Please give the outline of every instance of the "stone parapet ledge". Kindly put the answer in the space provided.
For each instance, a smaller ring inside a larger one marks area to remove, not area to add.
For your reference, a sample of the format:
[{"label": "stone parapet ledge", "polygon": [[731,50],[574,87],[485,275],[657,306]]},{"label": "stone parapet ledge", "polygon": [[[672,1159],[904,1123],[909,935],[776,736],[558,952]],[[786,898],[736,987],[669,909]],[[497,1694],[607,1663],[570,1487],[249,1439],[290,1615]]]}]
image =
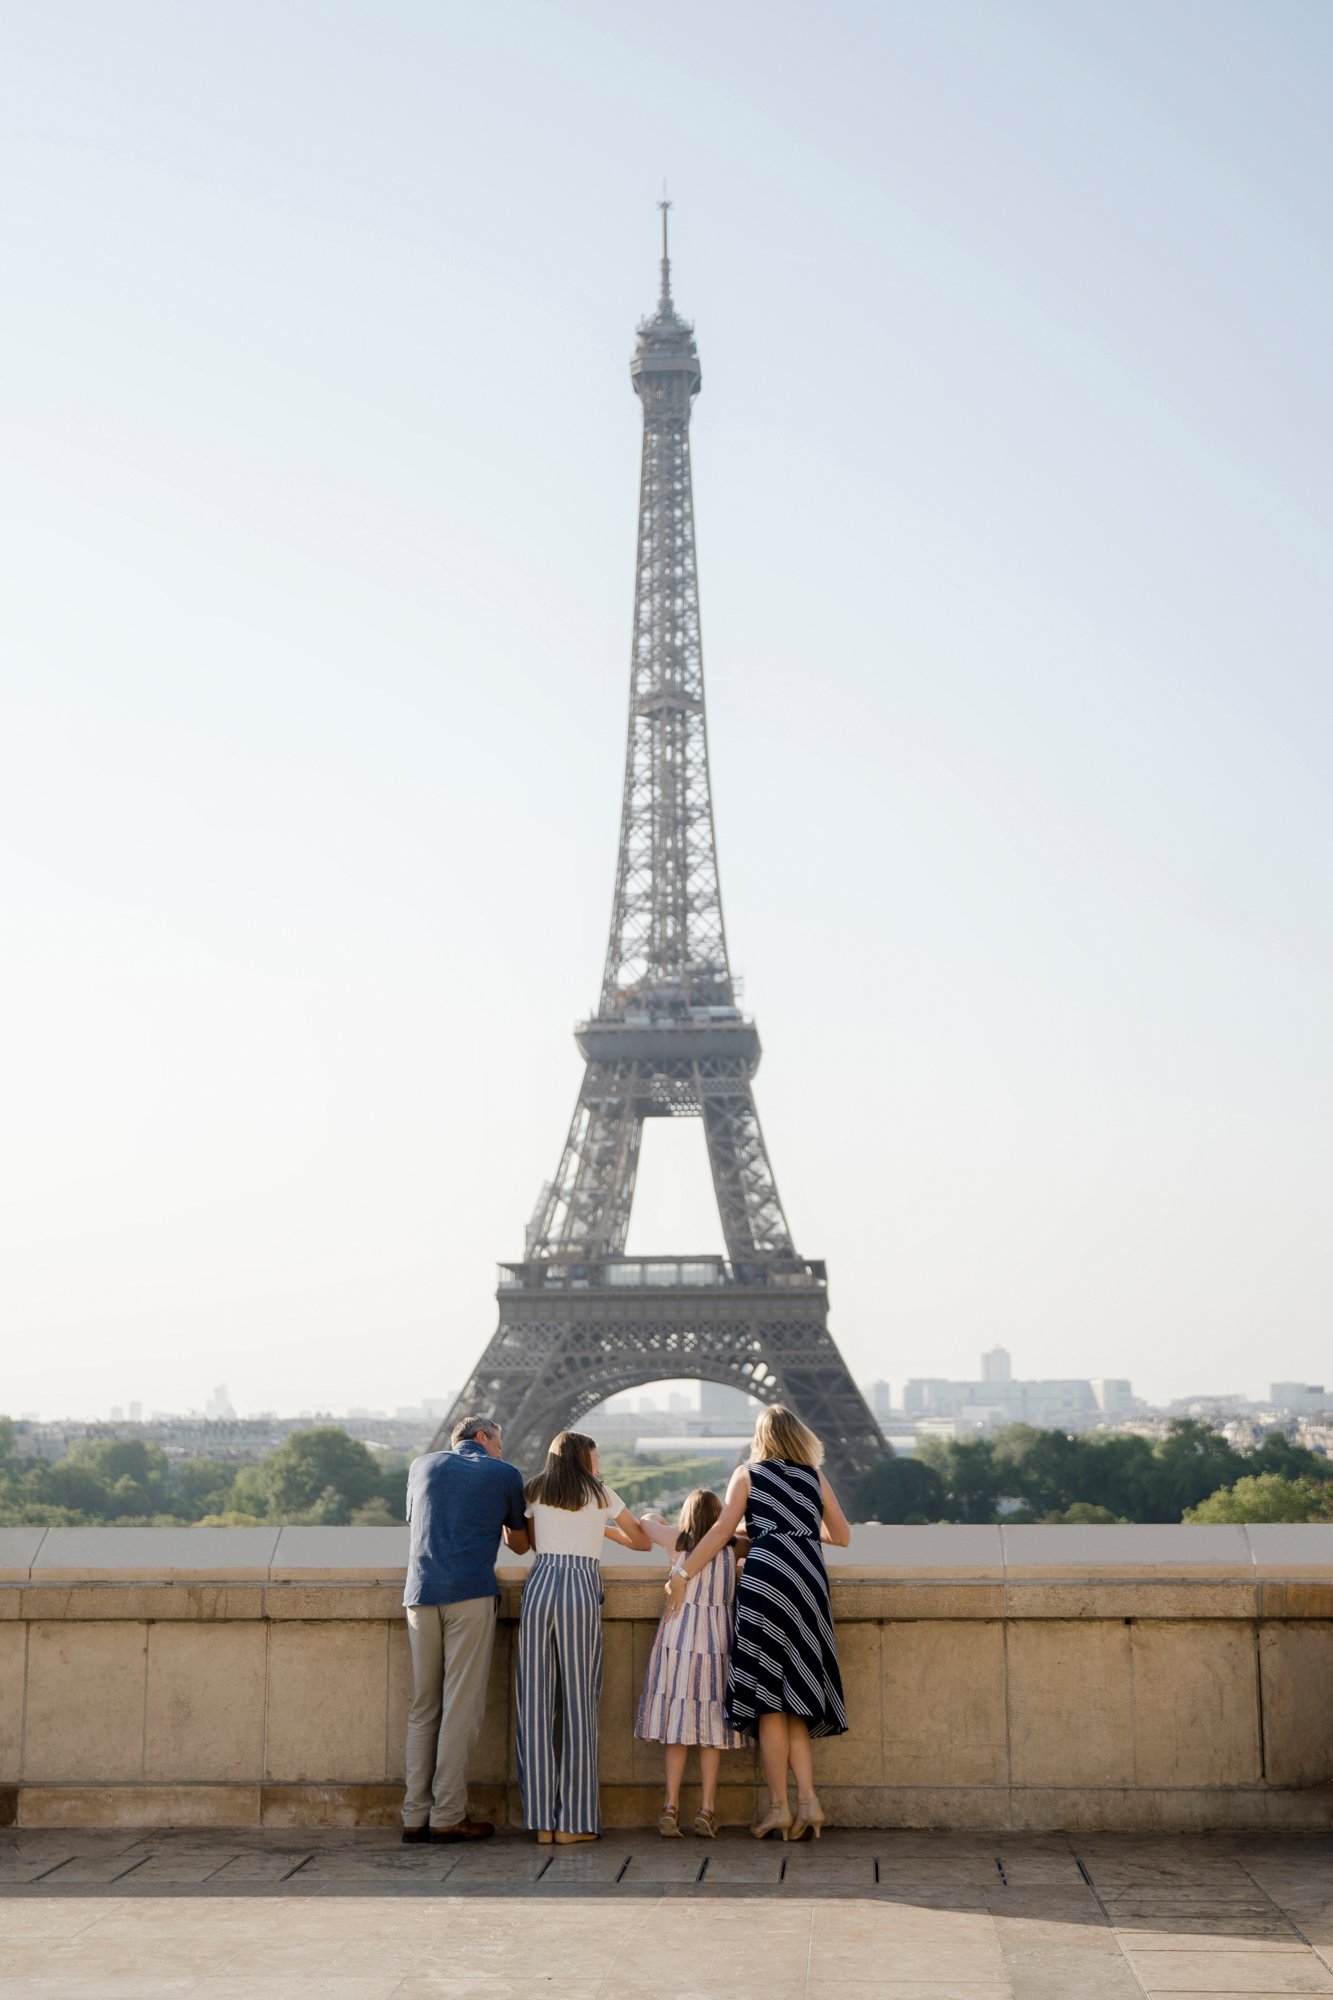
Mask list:
[{"label": "stone parapet ledge", "polygon": [[[871,1524],[855,1528],[849,1549],[826,1548],[837,1617],[850,1622],[889,1618],[988,1619],[1157,1617],[1305,1619],[1333,1617],[1333,1523],[1286,1526],[972,1526],[900,1527]],[[0,1618],[88,1619],[133,1617],[200,1620],[384,1618],[400,1606],[407,1558],[407,1528],[284,1527],[247,1529],[155,1528],[0,1529]],[[606,1618],[636,1620],[657,1615],[664,1558],[607,1546]],[[497,1569],[504,1615],[515,1615],[530,1559],[502,1553]]]},{"label": "stone parapet ledge", "polygon": [[[1061,1828],[1325,1827],[1333,1823],[1333,1524],[1291,1527],[858,1527],[848,1550],[827,1550],[851,1733],[815,1745],[820,1792],[837,1823],[867,1826]],[[403,1609],[405,1528],[176,1529],[0,1530],[0,1820],[26,1825],[390,1826],[398,1808],[411,1677]],[[661,1749],[633,1738],[635,1710],[662,1602],[663,1558],[607,1548],[601,1775],[607,1825],[652,1824],[660,1797]],[[528,1558],[500,1563],[501,1612],[472,1803],[480,1813],[516,1822],[514,1662],[517,1615]],[[759,1762],[753,1749],[725,1753],[720,1804],[725,1821],[743,1824],[752,1807]]]}]

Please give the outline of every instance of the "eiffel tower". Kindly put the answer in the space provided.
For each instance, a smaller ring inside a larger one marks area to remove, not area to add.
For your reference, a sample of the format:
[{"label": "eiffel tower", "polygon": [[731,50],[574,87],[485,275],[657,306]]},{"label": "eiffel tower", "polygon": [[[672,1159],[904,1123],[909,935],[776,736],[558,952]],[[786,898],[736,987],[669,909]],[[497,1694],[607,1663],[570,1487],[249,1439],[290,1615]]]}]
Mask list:
[{"label": "eiffel tower", "polygon": [[[543,1189],[527,1231],[524,1259],[500,1266],[498,1329],[434,1442],[438,1449],[460,1415],[490,1411],[504,1423],[506,1456],[527,1467],[540,1464],[551,1436],[618,1391],[663,1378],[694,1377],[735,1386],[760,1399],[792,1406],[825,1442],[829,1475],[849,1502],[853,1483],[884,1452],[881,1434],[828,1331],[826,1266],[796,1254],[762,1135],[752,1087],[761,1052],[757,1028],[738,1006],[723,923],[708,761],[690,454],[690,416],[702,377],[692,329],[673,304],[665,200],[658,309],[639,325],[630,373],[644,417],[629,715],[619,848],[608,946],[597,1012],[574,1030],[586,1069],[556,1177]],[[727,1255],[626,1258],[625,1249],[644,1119],[701,1116]]]}]

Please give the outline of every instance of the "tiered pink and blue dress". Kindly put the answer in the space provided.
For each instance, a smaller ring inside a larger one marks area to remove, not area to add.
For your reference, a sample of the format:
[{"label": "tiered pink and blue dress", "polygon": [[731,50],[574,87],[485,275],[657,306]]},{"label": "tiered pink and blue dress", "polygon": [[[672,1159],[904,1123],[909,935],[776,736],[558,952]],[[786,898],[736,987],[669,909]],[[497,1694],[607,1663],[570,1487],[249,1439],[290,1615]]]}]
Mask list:
[{"label": "tiered pink and blue dress", "polygon": [[[652,1646],[635,1726],[635,1737],[648,1741],[719,1748],[745,1748],[746,1738],[727,1723],[724,1713],[737,1567],[735,1551],[728,1546],[688,1583],[679,1613],[662,1618]],[[658,1544],[674,1553],[677,1531],[648,1520],[643,1525]]]}]

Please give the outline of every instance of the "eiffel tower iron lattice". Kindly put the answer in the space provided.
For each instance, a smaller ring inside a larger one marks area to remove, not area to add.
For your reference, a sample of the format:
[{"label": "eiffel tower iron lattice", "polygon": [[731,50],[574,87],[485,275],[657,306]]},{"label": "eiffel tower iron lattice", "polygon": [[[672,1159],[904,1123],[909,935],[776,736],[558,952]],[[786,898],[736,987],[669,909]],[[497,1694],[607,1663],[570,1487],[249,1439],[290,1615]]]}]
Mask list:
[{"label": "eiffel tower iron lattice", "polygon": [[[661,281],[656,312],[639,325],[630,376],[644,410],[629,716],[618,857],[608,946],[597,1013],[574,1030],[586,1068],[557,1174],[543,1190],[528,1227],[523,1261],[500,1266],[498,1329],[436,1438],[437,1449],[461,1415],[489,1411],[504,1423],[506,1456],[525,1466],[539,1464],[551,1436],[615,1392],[664,1378],[697,1376],[794,1408],[825,1442],[830,1477],[845,1489],[884,1453],[882,1436],[828,1330],[826,1267],[796,1254],[764,1141],[752,1088],[761,1050],[757,1030],[737,1004],[722,913],[708,759],[690,456],[690,416],[702,379],[692,326],[679,317],[671,296],[666,202],[662,204]],[[726,1257],[627,1258],[624,1254],[645,1118],[700,1116],[723,1230]]]}]

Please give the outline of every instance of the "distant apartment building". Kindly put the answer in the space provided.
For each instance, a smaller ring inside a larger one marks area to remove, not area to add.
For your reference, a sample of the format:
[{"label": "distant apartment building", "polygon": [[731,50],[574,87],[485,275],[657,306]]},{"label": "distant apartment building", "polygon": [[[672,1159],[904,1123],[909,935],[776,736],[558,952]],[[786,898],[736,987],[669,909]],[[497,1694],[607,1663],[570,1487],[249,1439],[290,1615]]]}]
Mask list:
[{"label": "distant apartment building", "polygon": [[862,1394],[875,1419],[882,1425],[890,1415],[892,1409],[890,1384],[882,1379],[860,1385]]},{"label": "distant apartment building", "polygon": [[1089,1429],[1107,1418],[1117,1419],[1139,1408],[1129,1381],[1120,1378],[1014,1380],[1007,1351],[996,1347],[982,1356],[982,1380],[955,1381],[938,1378],[915,1378],[908,1381],[903,1392],[903,1411],[911,1422],[937,1424],[951,1420],[957,1427],[989,1430],[1020,1421],[1042,1428]]},{"label": "distant apartment building", "polygon": [[699,1414],[701,1431],[713,1431],[751,1428],[760,1405],[742,1389],[731,1385],[701,1379],[699,1386]]},{"label": "distant apartment building", "polygon": [[1270,1402],[1274,1410],[1303,1415],[1318,1414],[1331,1406],[1324,1385],[1293,1382],[1276,1382],[1270,1384]]}]

